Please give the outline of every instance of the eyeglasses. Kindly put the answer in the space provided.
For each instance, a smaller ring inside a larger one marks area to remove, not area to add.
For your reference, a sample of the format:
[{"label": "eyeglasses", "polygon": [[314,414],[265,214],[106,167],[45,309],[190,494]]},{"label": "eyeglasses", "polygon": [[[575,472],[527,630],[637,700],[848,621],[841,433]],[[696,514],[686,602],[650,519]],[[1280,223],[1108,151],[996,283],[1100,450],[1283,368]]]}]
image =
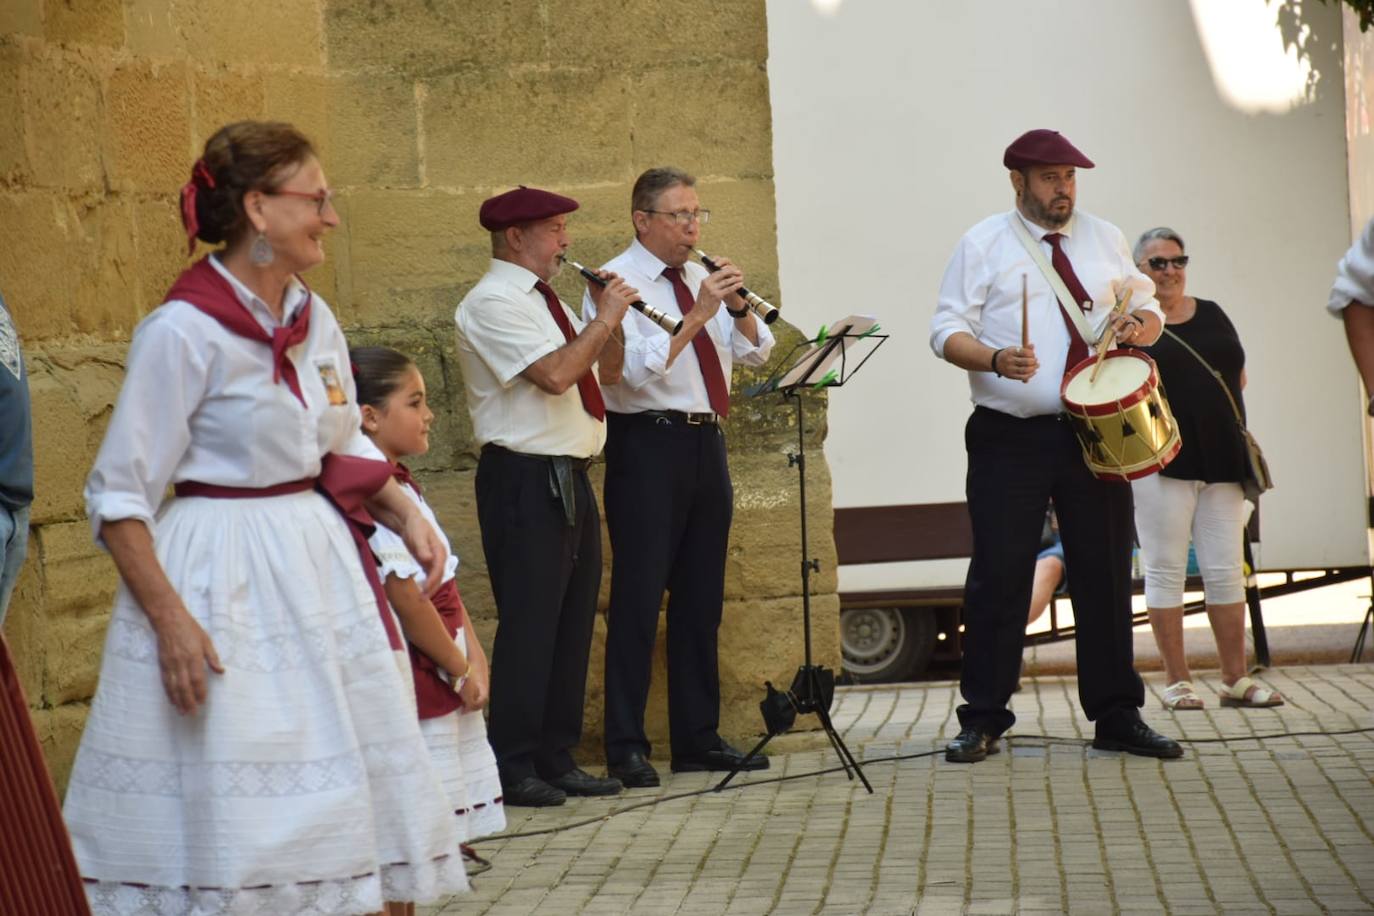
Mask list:
[{"label": "eyeglasses", "polygon": [[1172,258],[1158,257],[1152,257],[1146,260],[1150,268],[1156,271],[1162,271],[1170,264],[1177,269],[1184,269],[1188,265],[1190,258],[1186,255],[1181,255]]},{"label": "eyeglasses", "polygon": [[325,188],[315,192],[307,192],[287,190],[271,190],[263,192],[272,196],[292,196],[314,201],[316,203],[318,215],[323,216],[327,207],[332,204],[334,194],[333,190]]},{"label": "eyeglasses", "polygon": [[683,226],[689,225],[692,221],[696,221],[703,225],[709,222],[711,210],[706,209],[670,211],[660,211],[647,208],[644,212],[669,216],[677,224]]}]

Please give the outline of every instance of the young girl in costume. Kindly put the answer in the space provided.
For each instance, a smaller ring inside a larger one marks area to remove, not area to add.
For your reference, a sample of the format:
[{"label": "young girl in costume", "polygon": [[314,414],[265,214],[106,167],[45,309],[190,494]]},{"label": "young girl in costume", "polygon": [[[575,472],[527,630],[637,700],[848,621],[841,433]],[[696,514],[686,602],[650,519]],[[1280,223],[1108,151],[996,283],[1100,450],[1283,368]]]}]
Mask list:
[{"label": "young girl in costume", "polygon": [[[481,710],[487,704],[489,684],[488,662],[471,626],[453,578],[459,561],[450,548],[442,585],[432,598],[425,598],[426,575],[394,533],[379,526],[369,542],[378,558],[384,588],[409,645],[421,730],[459,821],[459,835],[464,841],[498,832],[506,827],[499,778]],[[392,465],[396,479],[444,539],[443,531],[402,460],[429,451],[428,434],[433,415],[427,404],[424,380],[415,364],[405,355],[385,347],[363,347],[350,350],[365,434]]]}]

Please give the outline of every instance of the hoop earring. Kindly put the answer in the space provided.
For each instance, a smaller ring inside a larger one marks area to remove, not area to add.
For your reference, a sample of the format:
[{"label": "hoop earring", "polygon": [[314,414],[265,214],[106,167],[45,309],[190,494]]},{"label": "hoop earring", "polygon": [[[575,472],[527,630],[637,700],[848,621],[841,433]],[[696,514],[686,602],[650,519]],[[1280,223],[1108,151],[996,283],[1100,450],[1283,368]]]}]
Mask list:
[{"label": "hoop earring", "polygon": [[263,267],[272,263],[275,257],[273,249],[264,232],[259,232],[251,245],[249,254],[250,260],[255,266]]}]

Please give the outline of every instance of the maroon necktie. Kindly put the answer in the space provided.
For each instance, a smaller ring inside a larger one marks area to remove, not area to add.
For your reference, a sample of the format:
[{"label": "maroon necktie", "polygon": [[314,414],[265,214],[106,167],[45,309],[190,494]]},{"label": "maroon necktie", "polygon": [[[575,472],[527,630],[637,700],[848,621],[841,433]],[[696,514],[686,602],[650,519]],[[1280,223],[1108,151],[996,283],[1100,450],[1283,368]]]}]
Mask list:
[{"label": "maroon necktie", "polygon": [[[1083,303],[1092,301],[1074,271],[1071,263],[1061,247],[1063,235],[1059,233],[1049,233],[1042,238],[1052,246],[1052,265],[1068,290],[1077,302],[1072,304],[1083,311]],[[1068,306],[1061,302],[1061,315],[1069,331],[1070,346],[1064,372],[1066,372],[1088,357],[1088,348],[1076,326],[1065,310]]]},{"label": "maroon necktie", "polygon": [[[599,385],[589,369],[576,383],[585,411],[596,419],[604,422],[606,411]],[[558,298],[550,286],[540,279],[534,286],[543,295],[551,315],[564,335],[566,341],[571,342],[575,336],[569,320]]]},{"label": "maroon necktie", "polygon": [[[727,417],[729,408],[729,398],[728,387],[714,343],[704,325],[693,338],[692,345],[696,353],[707,391],[709,404],[714,412],[722,417]],[[662,274],[670,280],[681,312],[684,316],[691,311],[695,304],[695,300],[682,278],[680,268],[666,266]]]}]

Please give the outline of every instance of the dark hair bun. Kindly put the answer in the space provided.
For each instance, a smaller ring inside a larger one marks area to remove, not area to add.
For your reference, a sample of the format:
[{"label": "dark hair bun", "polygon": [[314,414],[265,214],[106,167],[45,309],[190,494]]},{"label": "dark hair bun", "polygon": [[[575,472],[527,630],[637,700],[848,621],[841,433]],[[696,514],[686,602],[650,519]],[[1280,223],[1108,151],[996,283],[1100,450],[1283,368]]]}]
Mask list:
[{"label": "dark hair bun", "polygon": [[210,180],[193,173],[192,180],[198,184],[195,205],[198,224],[197,238],[212,244],[230,241],[243,232],[247,222],[242,203],[244,194],[252,190],[270,190],[294,167],[298,166],[316,153],[311,142],[292,125],[282,122],[241,121],[221,127],[206,143],[202,159]]}]

